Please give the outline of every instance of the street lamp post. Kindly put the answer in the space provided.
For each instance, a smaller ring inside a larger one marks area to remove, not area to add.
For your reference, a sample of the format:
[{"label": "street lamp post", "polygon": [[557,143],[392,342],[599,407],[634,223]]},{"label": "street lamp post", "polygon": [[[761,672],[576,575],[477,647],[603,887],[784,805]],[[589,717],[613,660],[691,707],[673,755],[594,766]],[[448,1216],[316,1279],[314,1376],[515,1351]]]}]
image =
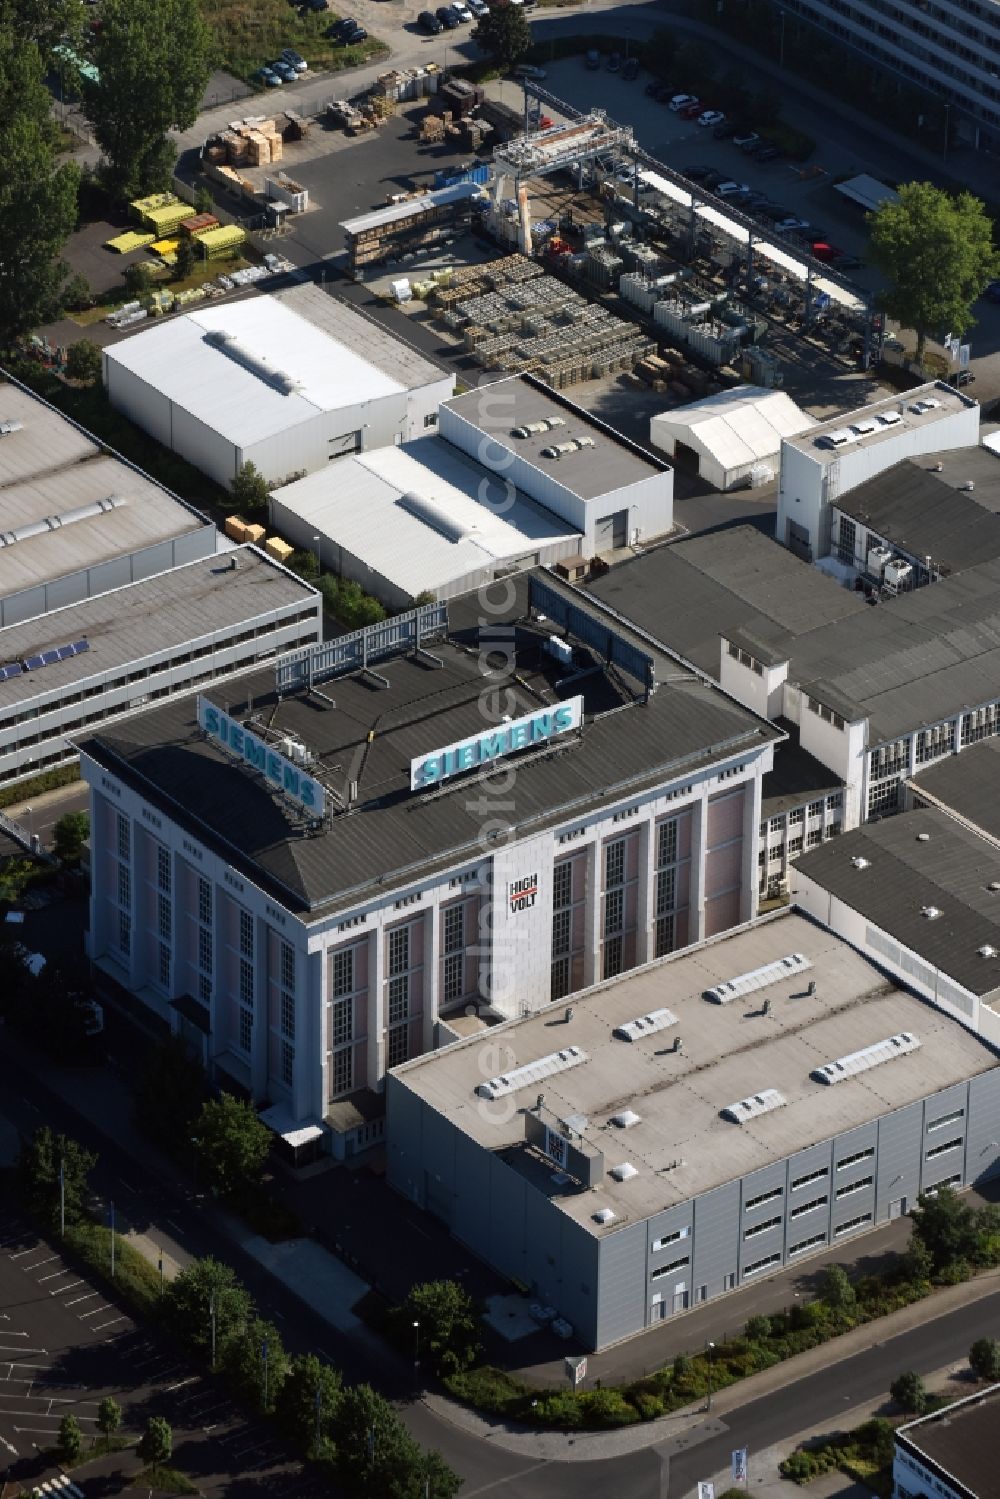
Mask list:
[{"label": "street lamp post", "polygon": [[320,574],[322,570],[321,539],[321,535],[314,535],[312,539],[314,545],[317,565],[317,573]]},{"label": "street lamp post", "polygon": [[414,1332],[414,1368],[415,1372],[419,1370],[420,1361],[419,1354],[419,1336],[420,1324],[418,1320],[414,1320],[412,1324]]},{"label": "street lamp post", "polygon": [[216,1360],[216,1304],[215,1293],[211,1292],[209,1300],[210,1330],[211,1348],[211,1357],[210,1368],[214,1371]]},{"label": "street lamp post", "polygon": [[713,1365],[712,1356],[716,1345],[711,1341],[707,1341],[706,1347],[707,1353],[708,1384],[707,1403],[707,1410],[711,1412],[713,1395],[712,1382]]}]

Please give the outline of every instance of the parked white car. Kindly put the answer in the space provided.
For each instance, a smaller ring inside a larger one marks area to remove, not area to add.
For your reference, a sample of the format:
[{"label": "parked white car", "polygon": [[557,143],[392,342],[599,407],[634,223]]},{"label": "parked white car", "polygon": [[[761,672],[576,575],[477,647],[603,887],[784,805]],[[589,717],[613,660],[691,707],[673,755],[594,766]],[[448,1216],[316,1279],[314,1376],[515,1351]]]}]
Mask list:
[{"label": "parked white car", "polygon": [[709,110],[697,117],[697,124],[701,127],[717,126],[724,123],[726,117],[723,112],[715,110]]},{"label": "parked white car", "polygon": [[672,97],[669,104],[670,111],[677,112],[690,105],[695,105],[700,102],[697,97],[689,94],[679,94]]}]

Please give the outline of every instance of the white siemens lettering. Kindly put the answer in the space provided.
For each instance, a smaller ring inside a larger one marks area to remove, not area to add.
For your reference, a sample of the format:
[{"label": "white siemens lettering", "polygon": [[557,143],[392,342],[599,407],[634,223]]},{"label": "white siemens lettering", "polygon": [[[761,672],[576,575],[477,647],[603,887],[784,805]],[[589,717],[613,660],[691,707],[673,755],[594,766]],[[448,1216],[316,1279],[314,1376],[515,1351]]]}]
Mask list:
[{"label": "white siemens lettering", "polygon": [[580,727],[583,720],[583,698],[579,695],[555,706],[535,711],[410,761],[410,790],[430,787],[457,773],[476,769],[510,753],[535,746]]},{"label": "white siemens lettering", "polygon": [[305,775],[294,765],[200,694],[197,700],[198,724],[204,732],[252,769],[261,773],[274,788],[281,791],[308,811],[321,816],[325,803],[324,789],[317,781]]}]

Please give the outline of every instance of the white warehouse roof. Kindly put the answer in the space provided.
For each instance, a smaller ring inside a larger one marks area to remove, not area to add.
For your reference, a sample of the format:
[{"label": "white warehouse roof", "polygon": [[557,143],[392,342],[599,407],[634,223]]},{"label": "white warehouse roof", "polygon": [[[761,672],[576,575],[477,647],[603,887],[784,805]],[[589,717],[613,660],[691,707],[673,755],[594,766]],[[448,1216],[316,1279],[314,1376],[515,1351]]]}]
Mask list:
[{"label": "white warehouse roof", "polygon": [[778,456],[782,439],[799,435],[811,428],[815,422],[782,391],[753,386],[741,386],[653,417],[650,423],[650,441],[655,447],[672,453],[677,439],[729,470]]},{"label": "white warehouse roof", "polygon": [[305,286],[280,296],[259,296],[217,307],[205,306],[134,335],[104,351],[107,361],[129,372],[239,448],[247,446],[306,421],[318,413],[352,406],[441,380],[443,372],[341,304],[326,307],[333,299],[316,287]]},{"label": "white warehouse roof", "polygon": [[517,490],[511,503],[505,485],[435,434],[402,445],[343,457],[315,473],[273,492],[273,516],[280,527],[282,510],[296,516],[365,563],[372,570],[413,597],[425,589],[439,589],[478,570],[556,545],[575,551],[581,534]]}]

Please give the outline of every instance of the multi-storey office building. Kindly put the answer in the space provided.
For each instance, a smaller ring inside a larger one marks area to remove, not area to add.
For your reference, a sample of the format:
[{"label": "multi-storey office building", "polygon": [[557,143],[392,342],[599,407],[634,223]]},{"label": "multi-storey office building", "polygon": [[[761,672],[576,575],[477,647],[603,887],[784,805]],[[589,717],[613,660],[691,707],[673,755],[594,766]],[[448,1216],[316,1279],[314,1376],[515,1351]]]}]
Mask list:
[{"label": "multi-storey office building", "polygon": [[277,1111],[267,1117],[289,1139],[324,1138],[338,1153],[360,1148],[380,1133],[385,1071],[453,1037],[452,1018],[516,1016],[747,921],[757,910],[755,863],[761,784],[780,732],[725,696],[712,683],[592,611],[557,580],[534,575],[496,588],[497,614],[490,623],[479,600],[431,606],[203,694],[144,713],[85,741],[81,763],[93,791],[90,953],[100,974],[196,1041],[207,1064]]},{"label": "multi-storey office building", "polygon": [[784,0],[782,8],[801,16],[866,57],[893,76],[905,79],[943,100],[949,107],[951,123],[961,142],[975,146],[993,147],[1000,136],[1000,23],[990,0],[928,0],[912,4],[907,0]]},{"label": "multi-storey office building", "polygon": [[387,1079],[389,1181],[405,1198],[443,1220],[457,1238],[568,1321],[584,1344],[596,1350],[824,1251],[906,1212],[920,1194],[946,1182],[960,1189],[1000,1170],[1000,1070],[994,1050],[943,1011],[900,990],[842,940],[790,913],[577,996],[559,1024],[549,1015],[519,1019],[394,1070]]}]

